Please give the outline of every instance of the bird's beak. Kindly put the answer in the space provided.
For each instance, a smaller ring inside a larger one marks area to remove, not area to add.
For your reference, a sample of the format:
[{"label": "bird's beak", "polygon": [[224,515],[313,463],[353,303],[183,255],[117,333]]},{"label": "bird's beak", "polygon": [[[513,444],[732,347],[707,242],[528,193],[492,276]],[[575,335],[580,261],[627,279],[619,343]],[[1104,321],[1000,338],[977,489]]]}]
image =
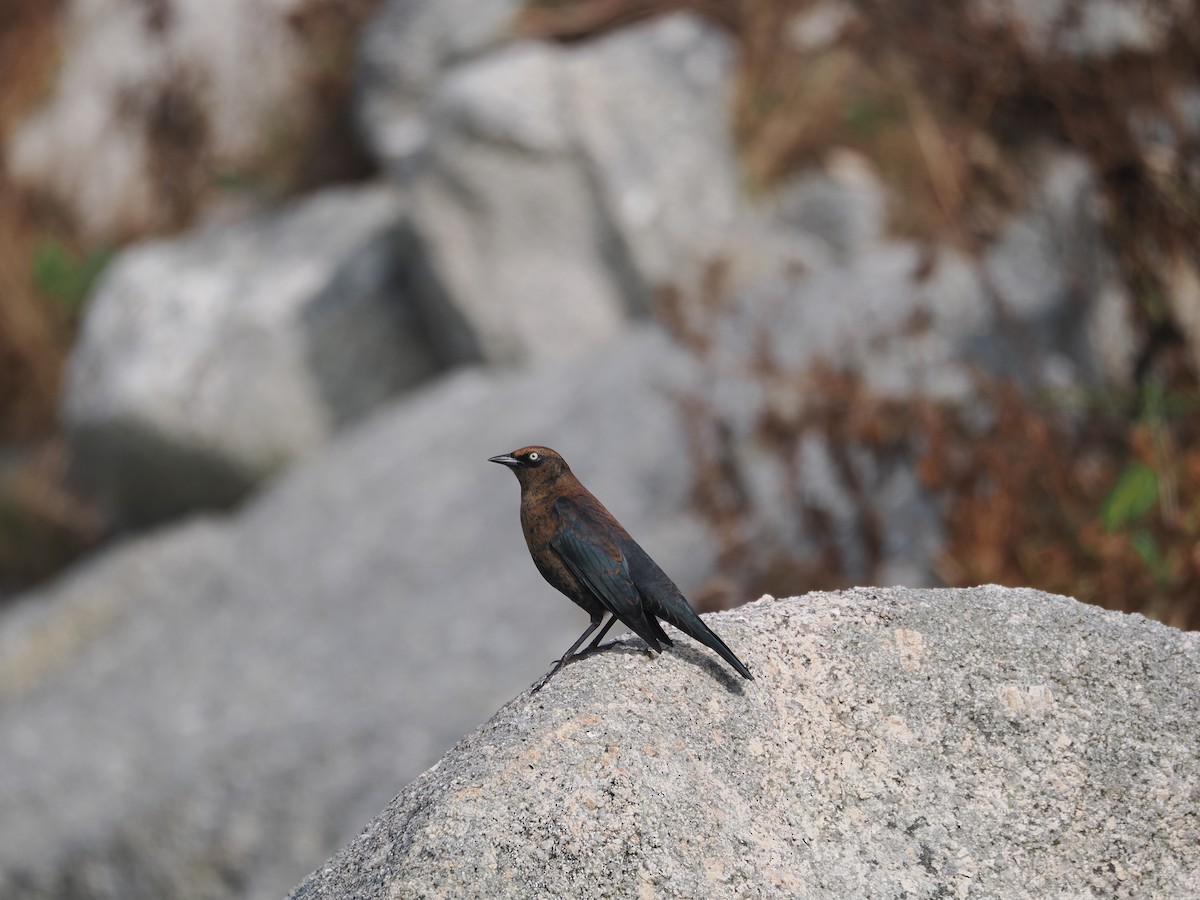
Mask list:
[{"label": "bird's beak", "polygon": [[491,462],[501,464],[511,467],[517,467],[521,465],[521,461],[510,455],[499,455],[489,458],[488,461]]}]

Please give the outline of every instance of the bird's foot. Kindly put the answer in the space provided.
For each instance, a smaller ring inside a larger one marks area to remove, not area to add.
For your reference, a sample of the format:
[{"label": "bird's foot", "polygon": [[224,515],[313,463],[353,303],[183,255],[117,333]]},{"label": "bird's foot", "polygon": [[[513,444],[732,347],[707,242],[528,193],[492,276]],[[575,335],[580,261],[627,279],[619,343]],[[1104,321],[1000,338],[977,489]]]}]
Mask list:
[{"label": "bird's foot", "polygon": [[574,654],[570,659],[581,659],[606,650],[615,646],[621,645],[625,642],[617,639],[598,645],[589,647]]},{"label": "bird's foot", "polygon": [[557,672],[573,659],[577,657],[571,656],[562,658],[556,661],[550,670],[539,681],[535,683],[531,689],[531,694],[535,694],[541,690]]},{"label": "bird's foot", "polygon": [[[539,692],[559,670],[571,663],[615,647],[633,646],[629,642],[619,639],[615,639],[606,643],[578,651],[567,657],[556,660],[551,669],[537,682],[531,687],[531,694]],[[655,651],[651,648],[639,648],[633,647],[634,651],[643,652],[650,656],[655,656]]]}]

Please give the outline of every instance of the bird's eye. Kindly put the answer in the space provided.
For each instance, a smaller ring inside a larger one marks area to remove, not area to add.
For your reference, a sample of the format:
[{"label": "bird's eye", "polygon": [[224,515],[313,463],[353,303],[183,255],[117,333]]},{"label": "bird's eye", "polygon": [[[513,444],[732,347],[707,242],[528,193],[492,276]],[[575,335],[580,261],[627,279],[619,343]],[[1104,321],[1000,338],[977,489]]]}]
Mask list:
[{"label": "bird's eye", "polygon": [[538,452],[534,451],[528,454],[528,460],[532,462],[536,462],[540,457]]}]

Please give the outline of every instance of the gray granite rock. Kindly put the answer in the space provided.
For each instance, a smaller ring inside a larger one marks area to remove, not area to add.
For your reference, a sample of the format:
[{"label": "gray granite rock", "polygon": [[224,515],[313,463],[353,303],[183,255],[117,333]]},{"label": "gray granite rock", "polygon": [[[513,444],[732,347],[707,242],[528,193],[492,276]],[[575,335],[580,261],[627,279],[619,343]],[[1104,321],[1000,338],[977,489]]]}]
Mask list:
[{"label": "gray granite rock", "polygon": [[435,326],[444,353],[454,359],[509,363],[566,358],[611,339],[625,327],[629,311],[619,259],[566,118],[569,99],[563,84],[565,51],[547,44],[527,42],[514,45],[457,69],[446,78],[432,108],[437,129],[429,162],[413,184],[416,248],[424,273],[416,297]]},{"label": "gray granite rock", "polygon": [[360,124],[374,155],[394,174],[403,176],[419,165],[432,132],[425,108],[445,72],[454,66],[497,47],[511,37],[517,15],[524,5],[518,0],[387,0],[366,28],[360,50],[358,106]]},{"label": "gray granite rock", "polygon": [[894,239],[885,232],[886,189],[864,159],[848,152],[836,153],[825,168],[806,171],[743,219],[741,227],[727,235],[716,259],[724,265],[726,289],[712,357],[720,371],[733,377],[757,349],[768,348],[776,363],[798,372],[818,362],[860,376],[873,391],[888,396],[967,400],[974,392],[973,372],[1038,384],[1065,379],[1071,384],[1128,383],[1135,354],[1127,304],[1103,233],[1097,180],[1088,160],[1070,152],[1047,149],[1029,162],[1030,198],[1026,208],[1013,214],[977,261],[949,246]]},{"label": "gray granite rock", "polygon": [[401,236],[408,208],[399,194],[389,187],[328,190],[270,215],[234,225],[211,226],[181,237],[144,243],[124,253],[105,276],[88,305],[80,339],[71,356],[62,416],[71,437],[79,476],[100,497],[115,519],[126,524],[145,524],[196,508],[226,505],[400,389],[427,379],[441,364],[426,337],[424,326],[403,294]]},{"label": "gray granite rock", "polygon": [[721,239],[736,224],[741,204],[739,166],[734,146],[731,113],[737,49],[729,35],[694,15],[676,14],[584,44],[567,56],[568,114],[582,155],[595,180],[600,208],[631,259],[638,280],[649,288],[677,281],[685,271],[706,261],[717,252]]},{"label": "gray granite rock", "polygon": [[3,611],[0,622],[0,895],[7,900],[42,898],[276,898],[345,841],[400,788],[500,705],[540,676],[582,630],[587,617],[543,582],[529,559],[519,528],[517,485],[486,457],[536,441],[561,449],[579,475],[686,590],[706,577],[713,557],[701,525],[687,511],[691,475],[681,427],[665,389],[687,373],[684,361],[659,335],[639,332],[595,358],[504,377],[469,369],[434,383],[347,430],[290,470],[235,517],[200,521],[123,544]]},{"label": "gray granite rock", "polygon": [[989,586],[966,590],[867,589],[759,602],[712,618],[713,625],[755,671],[756,681],[742,684],[704,651],[684,642],[652,660],[631,643],[571,665],[537,695],[521,694],[408,787],[352,842],[294,890],[292,900],[470,897],[1081,897],[1192,896],[1200,882],[1200,636],[1039,592]]},{"label": "gray granite rock", "polygon": [[424,265],[418,294],[452,358],[512,362],[561,358],[613,338],[632,316],[646,311],[651,290],[700,268],[735,222],[738,204],[737,173],[726,106],[734,71],[729,37],[692,16],[670,16],[578,46],[564,47],[529,41],[514,43],[452,69],[429,101],[430,136],[426,162],[411,178],[418,252]]}]

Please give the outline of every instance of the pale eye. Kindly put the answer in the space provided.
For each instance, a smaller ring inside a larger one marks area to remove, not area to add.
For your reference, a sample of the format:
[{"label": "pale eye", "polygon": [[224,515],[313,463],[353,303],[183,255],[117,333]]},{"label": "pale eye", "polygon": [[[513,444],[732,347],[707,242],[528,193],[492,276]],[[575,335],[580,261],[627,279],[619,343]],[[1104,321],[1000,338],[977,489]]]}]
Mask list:
[{"label": "pale eye", "polygon": [[528,459],[532,462],[536,462],[540,457],[539,453],[535,451],[528,454]]}]

